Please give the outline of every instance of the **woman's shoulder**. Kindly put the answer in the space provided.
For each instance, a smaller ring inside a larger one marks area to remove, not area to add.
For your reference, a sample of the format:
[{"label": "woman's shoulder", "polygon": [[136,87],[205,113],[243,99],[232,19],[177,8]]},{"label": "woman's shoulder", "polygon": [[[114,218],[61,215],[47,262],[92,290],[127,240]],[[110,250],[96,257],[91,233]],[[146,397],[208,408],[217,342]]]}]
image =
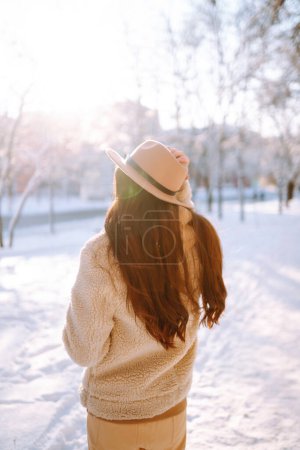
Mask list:
[{"label": "woman's shoulder", "polygon": [[123,292],[125,288],[119,268],[118,262],[113,253],[108,235],[104,229],[103,229],[97,233],[93,234],[90,238],[85,241],[81,251],[86,253],[88,262],[87,264],[91,273],[97,277],[98,282],[101,282],[101,288],[103,292],[105,291],[107,295],[111,295],[113,293],[118,293]]},{"label": "woman's shoulder", "polygon": [[100,231],[94,234],[86,240],[81,249],[81,252],[83,252],[90,257],[92,262],[94,266],[99,266],[97,265],[105,266],[114,262],[111,258],[112,256],[110,250],[111,249],[110,244],[109,238],[104,228],[100,230]]},{"label": "woman's shoulder", "polygon": [[95,233],[87,239],[84,243],[82,248],[85,248],[90,251],[94,251],[100,247],[101,248],[102,248],[108,245],[109,241],[108,237],[104,228],[99,231],[100,232]]}]

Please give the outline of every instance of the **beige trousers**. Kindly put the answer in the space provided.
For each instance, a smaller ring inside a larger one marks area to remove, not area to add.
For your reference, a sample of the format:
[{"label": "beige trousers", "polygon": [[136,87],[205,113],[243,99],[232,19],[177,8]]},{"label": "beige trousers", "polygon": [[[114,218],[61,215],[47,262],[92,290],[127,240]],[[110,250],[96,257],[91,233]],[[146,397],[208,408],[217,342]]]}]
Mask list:
[{"label": "beige trousers", "polygon": [[88,450],[185,450],[186,446],[186,410],[174,416],[150,422],[132,423],[113,423],[87,413],[87,426]]}]

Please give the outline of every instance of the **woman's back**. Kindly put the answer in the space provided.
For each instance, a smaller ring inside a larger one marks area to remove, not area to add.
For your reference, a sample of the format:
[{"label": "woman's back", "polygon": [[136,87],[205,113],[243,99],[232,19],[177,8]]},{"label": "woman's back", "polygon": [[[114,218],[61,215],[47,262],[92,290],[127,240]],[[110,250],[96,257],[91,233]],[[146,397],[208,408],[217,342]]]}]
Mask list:
[{"label": "woman's back", "polygon": [[[192,382],[193,366],[197,351],[197,332],[200,325],[212,327],[218,320],[224,310],[227,293],[222,276],[222,248],[216,231],[208,220],[194,211],[191,199],[191,189],[184,170],[166,147],[155,141],[146,141],[132,153],[136,160],[128,159],[128,164],[113,151],[113,158],[122,169],[115,169],[115,198],[106,215],[103,230],[88,240],[80,251],[80,265],[72,291],[63,338],[66,349],[73,360],[86,368],[80,389],[80,401],[87,409],[90,419],[95,416],[100,420],[116,422],[153,419],[183,406]],[[165,162],[159,170],[159,182],[155,179],[157,162]],[[179,435],[180,448],[184,448],[184,435]],[[105,425],[95,424],[95,430]]]},{"label": "woman's back", "polygon": [[[113,315],[113,327],[107,341],[102,343],[102,350],[99,354],[99,362],[87,370],[81,390],[81,402],[92,414],[108,419],[132,419],[152,417],[170,408],[186,397],[192,381],[192,366],[196,355],[197,339],[197,332],[199,325],[199,315],[189,314],[184,343],[176,336],[174,341],[175,347],[167,350],[149,334],[143,323],[126,304],[126,297],[127,289],[117,264],[113,266],[107,255],[107,251],[110,244],[107,236],[104,232],[89,240],[86,244],[84,252],[89,252],[91,260],[94,259],[94,268],[99,263],[103,268],[107,268],[109,273],[102,271],[101,279],[93,281],[94,289],[101,289],[101,297],[96,307],[94,327],[103,327],[105,316]],[[187,233],[185,238],[187,246],[192,249],[191,235]],[[101,299],[105,297],[105,304]],[[182,211],[185,218],[186,213]]]}]

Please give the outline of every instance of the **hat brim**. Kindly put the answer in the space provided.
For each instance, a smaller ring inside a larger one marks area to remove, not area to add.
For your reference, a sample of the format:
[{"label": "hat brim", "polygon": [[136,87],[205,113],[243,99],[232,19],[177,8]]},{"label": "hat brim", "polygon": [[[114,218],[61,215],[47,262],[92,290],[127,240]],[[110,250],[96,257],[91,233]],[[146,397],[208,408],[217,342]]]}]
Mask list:
[{"label": "hat brim", "polygon": [[132,167],[127,164],[126,163],[125,159],[120,156],[118,152],[108,147],[105,151],[106,155],[128,176],[135,182],[144,189],[156,197],[164,201],[191,209],[195,208],[194,207],[194,203],[190,200],[186,202],[179,201],[176,197],[176,193],[174,196],[166,194],[160,190],[141,175]]}]

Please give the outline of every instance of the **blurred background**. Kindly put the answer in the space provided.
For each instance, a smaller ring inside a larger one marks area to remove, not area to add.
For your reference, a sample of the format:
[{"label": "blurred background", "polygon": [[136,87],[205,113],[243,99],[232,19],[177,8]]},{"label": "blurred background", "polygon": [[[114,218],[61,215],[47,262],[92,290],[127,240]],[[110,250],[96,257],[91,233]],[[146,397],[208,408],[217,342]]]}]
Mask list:
[{"label": "blurred background", "polygon": [[2,64],[0,79],[0,246],[12,246],[17,226],[48,221],[54,233],[54,222],[74,213],[82,215],[81,207],[88,206],[88,210],[105,208],[112,195],[112,166],[103,153],[105,146],[113,147],[122,154],[131,151],[145,138],[153,138],[182,149],[191,157],[191,181],[195,195],[199,197],[202,211],[211,211],[214,204],[222,218],[224,200],[240,199],[240,220],[244,220],[244,201],[277,197],[279,214],[299,190],[300,162],[300,124],[299,107],[300,85],[300,5],[297,0],[241,1],[157,1],[78,1],[35,1],[1,0],[0,5],[0,29]]},{"label": "blurred background", "polygon": [[105,147],[112,147],[124,156],[144,140],[151,138],[186,151],[190,159],[190,179],[196,211],[209,218],[220,236],[224,253],[224,277],[228,292],[228,306],[218,328],[199,330],[199,353],[195,367],[193,385],[188,400],[188,431],[187,450],[224,450],[234,446],[240,450],[295,450],[299,448],[300,394],[300,299],[300,1],[295,0],[0,0],[0,409],[0,450],[82,450],[86,448],[85,413],[76,394],[83,370],[71,362],[62,346],[61,335],[70,293],[78,268],[80,249],[86,240],[102,228],[106,211],[112,200],[114,166],[104,153]]}]

